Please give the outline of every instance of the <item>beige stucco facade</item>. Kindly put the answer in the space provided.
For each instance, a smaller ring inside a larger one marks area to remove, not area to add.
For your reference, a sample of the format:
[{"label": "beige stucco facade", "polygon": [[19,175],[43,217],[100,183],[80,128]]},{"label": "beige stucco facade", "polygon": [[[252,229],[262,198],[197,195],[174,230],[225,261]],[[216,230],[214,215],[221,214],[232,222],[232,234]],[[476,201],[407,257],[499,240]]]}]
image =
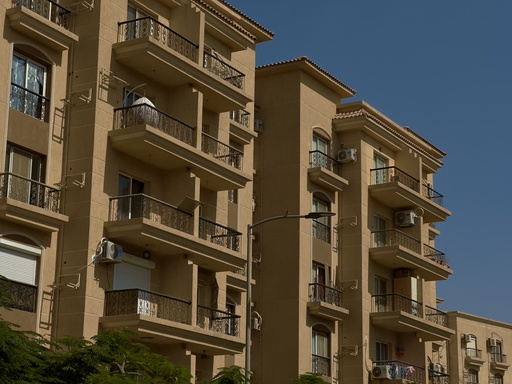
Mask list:
[{"label": "beige stucco facade", "polygon": [[[0,96],[1,145],[3,167],[0,209],[0,242],[3,274],[17,282],[12,286],[17,299],[16,308],[2,317],[50,337],[81,336],[88,338],[111,327],[127,327],[138,331],[141,341],[190,370],[196,380],[210,380],[220,366],[243,365],[245,310],[245,248],[244,229],[252,221],[254,72],[256,43],[272,39],[272,34],[223,1],[62,1],[58,4],[44,0],[19,4],[10,0],[0,2],[3,37],[0,76],[6,86]],[[122,248],[122,252],[109,252],[111,247]],[[18,272],[28,266],[25,275]]]}]

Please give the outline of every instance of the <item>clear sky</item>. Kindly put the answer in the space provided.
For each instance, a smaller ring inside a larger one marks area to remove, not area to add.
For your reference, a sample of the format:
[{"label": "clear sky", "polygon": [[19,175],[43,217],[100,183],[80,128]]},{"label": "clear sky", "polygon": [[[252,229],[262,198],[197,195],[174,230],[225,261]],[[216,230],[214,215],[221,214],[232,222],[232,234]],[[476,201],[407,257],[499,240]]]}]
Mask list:
[{"label": "clear sky", "polygon": [[232,5],[275,34],[273,40],[257,45],[257,66],[305,56],[349,86],[357,90],[356,96],[350,100],[364,100],[399,124],[408,126],[447,153],[443,167],[436,176],[435,190],[444,195],[444,206],[453,212],[446,222],[437,225],[441,232],[435,247],[445,253],[454,273],[448,280],[438,283],[438,296],[446,300],[439,308],[448,311],[455,310],[512,323],[512,252],[506,239],[512,239],[512,164],[507,159],[512,153],[512,0],[345,0],[287,1],[283,0],[228,0]]}]

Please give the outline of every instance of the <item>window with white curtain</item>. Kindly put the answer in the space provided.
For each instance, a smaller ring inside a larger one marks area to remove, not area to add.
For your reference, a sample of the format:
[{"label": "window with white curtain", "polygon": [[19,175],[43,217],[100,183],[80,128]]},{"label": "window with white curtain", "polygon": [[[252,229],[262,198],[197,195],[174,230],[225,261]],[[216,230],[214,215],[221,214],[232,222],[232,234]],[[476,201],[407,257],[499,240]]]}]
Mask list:
[{"label": "window with white curtain", "polygon": [[318,325],[313,327],[312,332],[312,370],[313,372],[322,374],[324,376],[331,376],[330,371],[331,362],[330,359],[330,333],[327,328]]},{"label": "window with white curtain", "polygon": [[47,71],[47,66],[19,53],[15,52],[12,59],[11,80],[11,84],[10,107],[31,116],[44,121],[46,117],[47,102],[46,93]]}]

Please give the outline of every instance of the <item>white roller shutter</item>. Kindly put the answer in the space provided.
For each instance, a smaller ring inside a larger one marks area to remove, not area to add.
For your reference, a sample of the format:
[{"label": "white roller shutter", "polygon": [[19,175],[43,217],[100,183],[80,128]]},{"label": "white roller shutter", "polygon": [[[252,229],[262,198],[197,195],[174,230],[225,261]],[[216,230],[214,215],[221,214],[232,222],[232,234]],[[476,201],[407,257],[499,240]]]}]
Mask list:
[{"label": "white roller shutter", "polygon": [[17,282],[33,285],[36,285],[37,256],[29,254],[9,248],[0,247],[0,275]]}]

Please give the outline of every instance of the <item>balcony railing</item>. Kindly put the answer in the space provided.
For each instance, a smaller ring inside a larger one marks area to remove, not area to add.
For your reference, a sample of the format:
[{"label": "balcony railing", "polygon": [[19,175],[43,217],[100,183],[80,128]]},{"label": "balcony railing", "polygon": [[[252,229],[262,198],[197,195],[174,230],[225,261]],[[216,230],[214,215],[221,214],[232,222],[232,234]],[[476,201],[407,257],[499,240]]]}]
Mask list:
[{"label": "balcony railing", "polygon": [[472,358],[482,359],[482,350],[474,348],[466,348],[466,356]]},{"label": "balcony railing", "polygon": [[33,91],[11,82],[10,103],[10,107],[42,121],[46,121],[46,113],[49,102],[48,98]]},{"label": "balcony railing", "polygon": [[413,315],[420,318],[423,318],[423,307],[421,303],[399,294],[385,294],[381,295],[372,295],[372,312],[378,312],[380,313],[385,312],[402,311]]},{"label": "balcony railing", "polygon": [[151,17],[145,17],[118,23],[118,42],[128,41],[144,37],[150,37],[156,40],[183,56],[197,63],[198,57],[198,45],[192,42]]},{"label": "balcony railing", "polygon": [[310,301],[317,302],[323,302],[331,304],[340,307],[342,306],[342,291],[332,287],[317,283],[309,283],[309,295]]},{"label": "balcony railing", "polygon": [[60,197],[60,190],[54,188],[34,180],[12,174],[13,173],[0,173],[0,197],[4,197],[23,202],[49,211],[59,213]]},{"label": "balcony railing", "polygon": [[199,305],[197,307],[197,326],[204,329],[208,329],[218,333],[234,336],[239,336],[239,328],[240,316],[235,314]]},{"label": "balcony railing", "polygon": [[416,365],[401,361],[397,360],[391,361],[383,361],[373,362],[374,366],[388,365],[390,366],[391,378],[393,380],[406,380],[409,382],[414,382],[418,384],[423,384],[424,380],[425,368]]},{"label": "balcony railing", "polygon": [[425,306],[425,316],[427,320],[436,324],[446,327],[448,326],[448,317],[446,313],[436,308],[434,308],[429,306]]},{"label": "balcony railing", "polygon": [[386,230],[372,231],[374,247],[401,246],[407,249],[416,253],[421,254],[421,245],[420,241],[409,235],[399,230],[395,229],[390,229]]},{"label": "balcony railing", "polygon": [[341,163],[335,159],[320,151],[317,150],[309,152],[310,156],[310,166],[313,168],[317,168],[317,167],[326,169],[326,170],[330,171],[339,176],[341,176]]},{"label": "balcony railing", "polygon": [[191,302],[179,299],[161,294],[139,289],[127,289],[125,290],[115,290],[105,292],[105,299],[104,316],[112,316],[136,314],[149,316],[179,323],[187,324],[191,325]]},{"label": "balcony railing", "polygon": [[250,113],[244,110],[235,110],[237,111],[232,111],[230,114],[230,119],[235,122],[249,129]]},{"label": "balcony railing", "polygon": [[428,258],[442,265],[447,265],[447,261],[446,258],[445,253],[442,252],[436,249],[425,244],[423,244],[423,255]]},{"label": "balcony railing", "polygon": [[147,104],[140,104],[127,107],[114,109],[115,118],[114,129],[122,129],[144,124],[148,125],[191,146],[194,144],[194,140],[195,128]]},{"label": "balcony railing", "polygon": [[394,181],[398,181],[406,186],[437,204],[441,206],[443,205],[443,195],[440,194],[432,189],[429,184],[425,181],[420,185],[420,181],[412,176],[396,167],[392,166],[391,167],[387,167],[372,169],[370,170],[372,185],[385,184]]},{"label": "balcony railing", "polygon": [[171,205],[143,194],[136,194],[110,198],[109,217],[109,221],[116,221],[137,218],[144,218],[183,232],[192,233],[193,216],[191,214],[181,210]]},{"label": "balcony railing", "polygon": [[235,168],[240,170],[242,167],[243,152],[242,152],[235,148],[230,146],[223,143],[211,136],[205,133],[202,133],[201,148],[202,152],[206,153],[221,161],[226,163]]},{"label": "balcony railing", "polygon": [[208,71],[221,78],[234,86],[242,90],[244,89],[244,83],[245,75],[237,70],[231,66],[208,52],[204,52],[204,61],[203,65]]},{"label": "balcony railing", "polygon": [[330,358],[312,354],[312,372],[320,374],[323,376],[330,377],[331,375],[331,360]]},{"label": "balcony railing", "polygon": [[66,29],[69,29],[69,21],[71,12],[53,1],[49,0],[12,0],[13,7],[21,6],[25,7],[48,20]]},{"label": "balcony railing", "polygon": [[312,220],[312,233],[313,237],[322,241],[330,244],[331,242],[331,227],[317,220]]},{"label": "balcony railing", "polygon": [[222,246],[235,251],[240,251],[241,233],[235,230],[216,223],[212,221],[203,218],[199,218],[199,237],[203,239]]},{"label": "balcony railing", "polygon": [[500,363],[507,364],[507,356],[503,354],[494,352],[491,352],[491,361],[496,363]]},{"label": "balcony railing", "polygon": [[450,384],[450,377],[448,374],[431,369],[430,368],[428,372],[429,376],[429,384]]},{"label": "balcony railing", "polygon": [[24,311],[29,312],[36,313],[37,286],[27,284],[3,279],[5,278],[1,278],[0,283],[0,288],[6,291],[10,298],[6,304],[7,307]]}]

